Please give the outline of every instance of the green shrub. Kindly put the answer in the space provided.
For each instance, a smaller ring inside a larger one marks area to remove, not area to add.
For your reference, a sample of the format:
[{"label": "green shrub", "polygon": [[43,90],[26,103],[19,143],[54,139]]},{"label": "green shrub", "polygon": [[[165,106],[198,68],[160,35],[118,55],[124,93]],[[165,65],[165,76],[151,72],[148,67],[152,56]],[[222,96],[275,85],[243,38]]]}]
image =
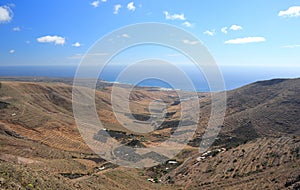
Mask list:
[{"label": "green shrub", "polygon": [[30,183],[26,186],[27,187],[25,188],[29,190],[34,189],[34,185]]}]

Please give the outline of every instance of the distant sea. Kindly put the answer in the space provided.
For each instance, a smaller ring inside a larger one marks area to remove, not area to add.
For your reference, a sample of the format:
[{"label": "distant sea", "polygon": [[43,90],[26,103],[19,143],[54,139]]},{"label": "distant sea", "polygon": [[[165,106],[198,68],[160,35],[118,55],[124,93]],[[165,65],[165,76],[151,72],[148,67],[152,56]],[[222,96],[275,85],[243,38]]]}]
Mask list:
[{"label": "distant sea", "polygon": [[[266,80],[274,78],[295,78],[300,77],[300,69],[298,68],[268,67],[249,67],[245,66],[241,67],[231,66],[227,66],[225,67],[220,67],[224,80],[226,89],[230,90],[261,80]],[[25,77],[23,76],[34,77],[60,77],[73,78],[75,75],[77,67],[75,66],[0,66],[0,76],[18,76]],[[204,76],[196,72],[192,69],[186,68],[185,71],[193,83],[196,90],[200,92],[206,92],[210,91]],[[100,78],[106,81],[113,82],[123,82],[130,83],[130,81],[116,81],[118,74],[123,68],[114,67],[108,69],[103,73],[101,74]],[[171,88],[168,84],[158,80],[147,80],[138,85],[143,86],[154,86],[166,88]],[[185,87],[181,85],[180,89],[184,89]]]}]

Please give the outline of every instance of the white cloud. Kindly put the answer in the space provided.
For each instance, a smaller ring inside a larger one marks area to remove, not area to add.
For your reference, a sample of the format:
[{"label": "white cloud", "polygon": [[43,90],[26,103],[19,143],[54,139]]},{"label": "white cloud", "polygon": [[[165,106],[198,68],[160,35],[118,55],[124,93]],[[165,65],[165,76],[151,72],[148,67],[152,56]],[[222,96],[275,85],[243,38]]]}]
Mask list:
[{"label": "white cloud", "polygon": [[[96,8],[100,5],[100,1],[98,0],[96,0],[92,2],[91,1],[90,5]],[[105,3],[106,2],[108,1],[106,0],[101,0],[101,2]]]},{"label": "white cloud", "polygon": [[189,22],[187,21],[181,24],[184,25],[182,26],[188,27],[191,28],[189,27],[194,27],[192,26],[194,25]]},{"label": "white cloud", "polygon": [[0,6],[0,23],[6,23],[11,21],[13,16],[13,12],[11,10],[8,6]]},{"label": "white cloud", "polygon": [[290,45],[282,46],[282,48],[299,48],[300,47],[300,43],[299,45]]},{"label": "white cloud", "polygon": [[170,20],[186,20],[186,19],[183,13],[181,14],[173,14],[173,15],[166,11],[164,12],[165,16],[165,19]]},{"label": "white cloud", "polygon": [[278,16],[283,17],[296,17],[300,16],[300,6],[291,6],[293,7],[289,7],[287,10],[283,11],[280,11],[278,14]]},{"label": "white cloud", "polygon": [[244,38],[240,38],[228,40],[223,43],[228,44],[243,44],[250,43],[263,42],[267,40],[263,37],[246,37]]},{"label": "white cloud", "polygon": [[20,27],[15,27],[14,26],[13,31],[17,31],[15,32],[20,31],[21,31]]},{"label": "white cloud", "polygon": [[122,8],[122,5],[120,4],[118,4],[114,6],[114,12],[112,13],[117,14],[118,14],[120,9]]},{"label": "white cloud", "polygon": [[71,45],[74,47],[80,47],[82,45],[78,42],[75,43]]},{"label": "white cloud", "polygon": [[131,11],[135,11],[136,7],[135,8],[134,2],[131,2],[127,4],[127,9]]},{"label": "white cloud", "polygon": [[235,31],[244,29],[240,26],[238,25],[237,25],[233,25],[228,29]]},{"label": "white cloud", "polygon": [[93,2],[89,4],[96,8],[97,7],[98,7],[100,2],[98,1],[100,0],[95,0],[97,1],[93,1]]},{"label": "white cloud", "polygon": [[215,31],[210,31],[208,30],[203,33],[210,36],[214,36],[215,35]]},{"label": "white cloud", "polygon": [[61,45],[65,44],[65,38],[58,36],[51,36],[47,35],[49,36],[45,36],[38,38],[37,37],[37,41],[41,43],[54,43],[56,45]]},{"label": "white cloud", "polygon": [[228,33],[227,29],[229,29],[227,27],[223,27],[221,30],[222,33],[227,34]]},{"label": "white cloud", "polygon": [[15,51],[16,50],[12,49],[8,52],[11,54],[15,53]]},{"label": "white cloud", "polygon": [[184,44],[195,45],[199,43],[200,43],[200,42],[196,40],[197,41],[183,40],[183,42]]},{"label": "white cloud", "polygon": [[237,25],[233,24],[235,25],[231,25],[230,27],[226,27],[226,26],[222,28],[221,27],[221,32],[225,34],[229,33],[228,32],[228,30],[237,31],[238,30],[242,30],[243,29],[242,26]]},{"label": "white cloud", "polygon": [[122,37],[126,38],[130,38],[131,37],[127,34],[122,34]]}]

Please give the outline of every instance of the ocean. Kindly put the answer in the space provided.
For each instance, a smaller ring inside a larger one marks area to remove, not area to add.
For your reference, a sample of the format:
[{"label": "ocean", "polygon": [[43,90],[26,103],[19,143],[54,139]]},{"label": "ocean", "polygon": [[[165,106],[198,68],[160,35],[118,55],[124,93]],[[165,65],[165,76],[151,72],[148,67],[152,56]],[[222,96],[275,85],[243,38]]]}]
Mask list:
[{"label": "ocean", "polygon": [[[249,67],[245,66],[241,67],[233,66],[227,66],[225,67],[220,67],[221,72],[223,76],[226,90],[230,90],[235,89],[248,84],[261,80],[266,80],[276,78],[295,78],[300,77],[300,73],[299,69],[292,68],[274,67]],[[59,77],[74,78],[77,68],[76,66],[0,66],[0,76],[10,76],[51,77]],[[183,69],[192,82],[196,90],[200,92],[206,92],[211,91],[204,76],[200,71],[196,72],[194,68],[189,68],[187,67]],[[130,81],[117,81],[118,75],[123,68],[114,66],[115,67],[108,68],[101,74],[99,78],[106,81],[113,82],[121,82],[130,83]],[[153,79],[149,79],[137,84],[140,86],[153,86],[167,88],[171,88],[171,86],[163,81]],[[178,82],[177,87],[184,90],[189,90],[182,86]],[[145,69],[143,72],[147,72]],[[171,75],[173,73],[167,73]]]}]

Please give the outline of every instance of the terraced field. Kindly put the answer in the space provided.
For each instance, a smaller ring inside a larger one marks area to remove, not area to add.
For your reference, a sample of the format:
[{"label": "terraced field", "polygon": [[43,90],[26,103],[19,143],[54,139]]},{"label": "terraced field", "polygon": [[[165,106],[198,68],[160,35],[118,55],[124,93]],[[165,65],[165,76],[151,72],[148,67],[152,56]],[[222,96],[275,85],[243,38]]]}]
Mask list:
[{"label": "terraced field", "polygon": [[[258,139],[227,151],[205,159],[201,161],[197,161],[197,157],[193,157],[164,177],[165,183],[173,183],[177,185],[183,186],[187,189],[212,189],[216,188],[225,189],[232,189],[233,187],[237,189],[256,189],[263,188],[282,189],[287,186],[289,179],[297,178],[300,173],[300,140],[283,137],[281,138],[268,138]],[[300,181],[290,185],[291,187],[299,187]]]}]

